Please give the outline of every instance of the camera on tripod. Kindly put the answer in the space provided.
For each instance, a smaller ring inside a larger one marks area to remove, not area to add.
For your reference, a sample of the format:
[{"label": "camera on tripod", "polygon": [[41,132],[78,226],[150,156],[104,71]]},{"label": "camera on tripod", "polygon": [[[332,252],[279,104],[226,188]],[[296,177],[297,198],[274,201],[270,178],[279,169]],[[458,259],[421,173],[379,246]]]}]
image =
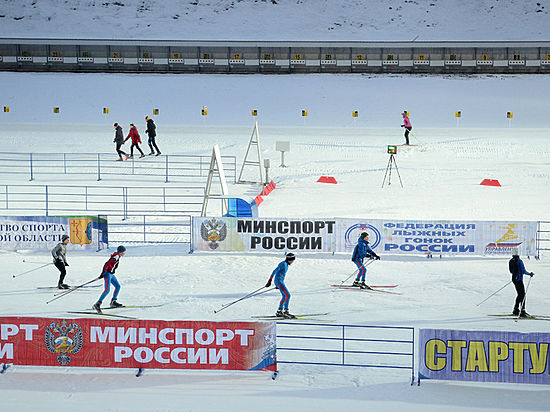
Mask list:
[{"label": "camera on tripod", "polygon": [[397,146],[393,145],[388,145],[387,148],[387,153],[391,155],[393,155],[397,154]]}]

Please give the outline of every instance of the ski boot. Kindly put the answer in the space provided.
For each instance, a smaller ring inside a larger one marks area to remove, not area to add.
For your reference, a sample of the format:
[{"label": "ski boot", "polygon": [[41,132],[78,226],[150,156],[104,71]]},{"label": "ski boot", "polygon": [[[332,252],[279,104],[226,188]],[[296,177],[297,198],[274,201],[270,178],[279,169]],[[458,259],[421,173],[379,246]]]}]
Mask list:
[{"label": "ski boot", "polygon": [[359,286],[362,289],[373,290],[370,286],[366,285],[367,284],[363,281],[362,281]]},{"label": "ski boot", "polygon": [[95,303],[92,307],[92,309],[94,309],[97,313],[102,314],[101,305],[102,302],[99,301]]},{"label": "ski boot", "polygon": [[145,156],[145,154],[141,154],[140,157],[140,158],[144,158]]},{"label": "ski boot", "polygon": [[131,156],[130,155],[126,155],[126,159],[124,160],[128,160]]},{"label": "ski boot", "polygon": [[59,288],[57,289],[68,289],[70,288],[69,285],[65,284],[66,283],[59,282],[57,287]]},{"label": "ski boot", "polygon": [[161,155],[161,154],[160,150],[156,155],[157,156]]},{"label": "ski boot", "polygon": [[354,287],[360,287],[361,284],[359,280],[355,280],[352,285]]},{"label": "ski boot", "polygon": [[276,312],[275,316],[278,317],[282,317],[280,318],[284,317],[284,314],[282,309],[278,309]]},{"label": "ski boot", "polygon": [[533,317],[524,310],[522,310],[519,315],[520,318],[530,318]]},{"label": "ski boot", "polygon": [[512,311],[512,316],[517,316],[521,313],[520,312],[518,308],[514,308],[513,313]]},{"label": "ski boot", "polygon": [[294,315],[289,313],[289,309],[284,309],[283,313],[283,317],[286,319],[295,319],[298,318]]},{"label": "ski boot", "polygon": [[112,308],[117,308],[125,306],[123,305],[119,303],[118,303],[116,299],[111,299],[110,306]]},{"label": "ski boot", "polygon": [[117,161],[123,161],[122,157],[121,157],[117,159],[115,160]]}]

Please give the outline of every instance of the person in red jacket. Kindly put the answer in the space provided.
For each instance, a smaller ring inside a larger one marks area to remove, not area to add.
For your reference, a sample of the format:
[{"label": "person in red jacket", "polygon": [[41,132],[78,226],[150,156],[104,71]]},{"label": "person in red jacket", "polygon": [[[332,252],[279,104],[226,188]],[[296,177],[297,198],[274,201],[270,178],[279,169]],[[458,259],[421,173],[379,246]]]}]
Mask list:
[{"label": "person in red jacket", "polygon": [[92,307],[98,313],[102,314],[101,305],[104,299],[108,294],[110,290],[110,284],[112,283],[115,288],[113,296],[110,303],[111,308],[121,307],[124,306],[116,301],[120,290],[120,285],[114,274],[118,266],[120,257],[125,256],[126,249],[124,246],[120,245],[115,253],[112,254],[109,259],[104,265],[100,278],[104,279],[105,288],[99,299]]},{"label": "person in red jacket", "polygon": [[129,133],[124,142],[131,138],[132,145],[131,146],[131,152],[130,157],[133,157],[133,152],[135,146],[137,149],[141,154],[140,158],[146,157],[145,156],[143,152],[139,146],[139,143],[142,143],[137,128],[134,124],[130,124],[130,128]]}]

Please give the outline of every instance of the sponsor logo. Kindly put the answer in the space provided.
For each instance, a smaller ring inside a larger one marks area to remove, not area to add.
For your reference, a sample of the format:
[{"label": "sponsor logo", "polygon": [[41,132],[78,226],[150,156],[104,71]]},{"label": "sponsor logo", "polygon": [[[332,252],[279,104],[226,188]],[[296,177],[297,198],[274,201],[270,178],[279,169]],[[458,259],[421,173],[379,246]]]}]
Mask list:
[{"label": "sponsor logo", "polygon": [[225,240],[227,233],[227,225],[222,221],[215,218],[203,221],[201,224],[201,238],[209,243],[209,247],[213,250],[217,249],[220,246],[217,242]]},{"label": "sponsor logo", "polygon": [[519,237],[515,232],[516,224],[509,224],[509,225],[498,228],[506,231],[500,239],[495,242],[490,243],[486,245],[485,254],[503,254],[507,255],[512,253],[513,249],[519,246],[523,242],[518,241]]},{"label": "sponsor logo", "polygon": [[370,224],[364,223],[361,223],[350,226],[346,231],[345,234],[345,241],[346,249],[352,249],[357,244],[357,240],[362,232],[367,232],[369,235],[369,244],[372,249],[374,249],[380,244],[381,240],[381,235],[378,229]]},{"label": "sponsor logo", "polygon": [[59,323],[52,322],[51,324],[47,326],[45,333],[45,344],[48,351],[55,354],[59,354],[57,358],[58,363],[63,366],[68,365],[71,360],[70,354],[76,354],[82,349],[83,341],[83,335],[81,327],[75,323],[68,323],[65,319]]}]

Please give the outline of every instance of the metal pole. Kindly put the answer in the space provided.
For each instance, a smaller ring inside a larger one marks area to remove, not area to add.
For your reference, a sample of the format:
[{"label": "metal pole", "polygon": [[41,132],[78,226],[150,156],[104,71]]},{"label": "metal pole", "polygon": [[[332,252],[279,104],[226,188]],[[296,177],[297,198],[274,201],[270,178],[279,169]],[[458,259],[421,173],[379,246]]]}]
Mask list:
[{"label": "metal pole", "polygon": [[32,153],[30,153],[30,181],[31,181],[35,180],[33,178],[33,164]]},{"label": "metal pole", "polygon": [[163,187],[163,204],[164,212],[166,212],[166,189],[167,188]]},{"label": "metal pole", "polygon": [[64,170],[64,174],[67,174],[66,163],[66,153],[63,153]]},{"label": "metal pole", "polygon": [[345,365],[345,327],[346,326],[342,325],[342,365]]}]

